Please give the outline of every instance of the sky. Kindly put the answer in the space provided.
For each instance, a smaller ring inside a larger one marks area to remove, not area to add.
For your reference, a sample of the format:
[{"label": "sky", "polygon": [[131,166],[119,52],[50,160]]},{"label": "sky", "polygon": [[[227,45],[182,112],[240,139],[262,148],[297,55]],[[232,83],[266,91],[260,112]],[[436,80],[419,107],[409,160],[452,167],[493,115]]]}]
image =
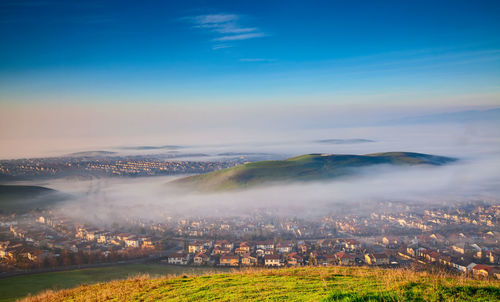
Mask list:
[{"label": "sky", "polygon": [[68,147],[95,148],[103,144],[191,143],[201,138],[208,140],[228,138],[250,140],[262,134],[277,133],[284,129],[307,130],[319,119],[322,127],[339,127],[352,119],[352,125],[404,116],[500,107],[500,3],[496,1],[144,1],[112,1],[0,0],[0,143],[2,147],[0,157],[33,156]]}]

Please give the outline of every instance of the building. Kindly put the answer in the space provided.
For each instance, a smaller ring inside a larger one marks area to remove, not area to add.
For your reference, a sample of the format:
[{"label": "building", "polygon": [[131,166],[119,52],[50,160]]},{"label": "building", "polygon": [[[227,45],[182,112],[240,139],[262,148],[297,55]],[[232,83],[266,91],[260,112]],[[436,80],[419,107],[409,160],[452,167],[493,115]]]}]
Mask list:
[{"label": "building", "polygon": [[279,243],[276,245],[276,249],[280,254],[289,253],[292,251],[293,245],[292,243]]},{"label": "building", "polygon": [[241,256],[241,265],[244,266],[253,266],[257,265],[257,258],[253,257],[248,254]]},{"label": "building", "polygon": [[280,256],[276,255],[266,255],[264,258],[264,262],[265,266],[270,267],[278,267],[282,266]]},{"label": "building", "polygon": [[274,243],[271,241],[261,241],[256,243],[256,249],[260,249],[264,250],[269,249],[274,249]]},{"label": "building", "polygon": [[187,265],[189,260],[187,256],[182,253],[172,253],[168,255],[168,260],[167,260],[169,264],[183,265]]},{"label": "building", "polygon": [[340,252],[336,253],[337,260],[340,265],[354,265],[355,263],[355,258],[354,256],[342,251],[343,252]]},{"label": "building", "polygon": [[494,268],[490,266],[480,264],[476,264],[472,269],[473,275],[478,276],[482,276],[486,277],[490,276],[493,272],[493,270]]},{"label": "building", "polygon": [[296,253],[292,253],[288,255],[288,259],[287,262],[289,266],[301,266],[303,263],[303,257],[299,255]]},{"label": "building", "polygon": [[225,255],[221,255],[220,258],[219,264],[222,266],[238,266],[239,264],[239,256],[232,254],[223,254]]},{"label": "building", "polygon": [[385,253],[371,253],[369,254],[365,254],[365,263],[369,264],[370,265],[387,265],[390,263],[389,258]]},{"label": "building", "polygon": [[204,253],[198,253],[193,259],[193,264],[196,265],[205,265],[209,263],[210,257]]}]

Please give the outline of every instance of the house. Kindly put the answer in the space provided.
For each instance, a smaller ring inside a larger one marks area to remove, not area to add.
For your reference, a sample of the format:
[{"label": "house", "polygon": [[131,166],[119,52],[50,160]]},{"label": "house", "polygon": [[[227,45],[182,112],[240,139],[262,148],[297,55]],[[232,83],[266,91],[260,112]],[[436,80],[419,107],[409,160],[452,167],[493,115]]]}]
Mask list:
[{"label": "house", "polygon": [[278,267],[282,266],[281,260],[280,256],[276,255],[266,255],[264,258],[264,262],[265,266],[272,267]]},{"label": "house", "polygon": [[242,242],[241,244],[240,242],[239,248],[241,251],[250,252],[250,244],[249,246],[248,242]]},{"label": "house", "polygon": [[112,238],[111,237],[109,233],[101,233],[97,239],[97,242],[103,244],[105,244],[111,241]]},{"label": "house", "polygon": [[248,254],[241,256],[241,264],[244,266],[253,266],[257,265],[257,258],[253,257]]},{"label": "house", "polygon": [[259,248],[258,250],[257,248],[255,252],[258,257],[263,257],[265,253],[264,249]]},{"label": "house", "polygon": [[232,250],[234,246],[232,246],[234,245],[226,240],[220,240],[216,242],[214,246],[216,248],[222,248]]},{"label": "house", "polygon": [[416,247],[412,247],[408,246],[406,249],[406,254],[412,257],[416,257],[417,252],[417,248]]},{"label": "house", "polygon": [[500,254],[497,249],[496,251],[487,251],[485,252],[485,256],[488,262],[494,264],[498,264],[500,263],[499,259]]},{"label": "house", "polygon": [[398,237],[390,236],[384,236],[382,239],[382,243],[385,247],[390,248],[397,248],[401,242],[400,241]]},{"label": "house", "polygon": [[355,258],[354,256],[342,251],[335,254],[338,262],[341,265],[354,265],[355,263]]},{"label": "house", "polygon": [[429,239],[432,239],[432,243],[435,245],[439,243],[443,243],[448,244],[448,240],[443,235],[435,233],[434,233],[429,236]]},{"label": "house", "polygon": [[[196,254],[202,252],[204,253],[205,252],[210,248],[212,247],[212,242],[210,241],[196,241],[188,244],[188,252],[191,254]],[[226,245],[222,243],[218,246],[220,247],[224,247]]]},{"label": "house", "polygon": [[451,247],[454,252],[461,254],[473,253],[474,251],[474,249],[469,245],[464,243],[461,243],[453,245]]},{"label": "house", "polygon": [[231,253],[231,249],[223,247],[216,246],[212,251],[212,255],[218,255],[218,254],[222,255]]},{"label": "house", "polygon": [[288,255],[288,259],[287,262],[289,266],[299,266],[303,264],[303,257],[299,255],[296,253],[292,253]]},{"label": "house", "polygon": [[274,249],[274,243],[271,241],[261,241],[256,243],[256,249],[260,249],[264,250],[269,249]]},{"label": "house", "polygon": [[481,264],[476,264],[472,269],[473,275],[478,276],[482,276],[487,277],[491,275],[494,269],[493,267]]},{"label": "house", "polygon": [[304,242],[300,242],[297,244],[297,248],[299,252],[303,253],[303,254],[307,252],[307,248],[308,249],[306,244]]},{"label": "house", "polygon": [[438,260],[440,264],[447,266],[452,266],[452,258],[450,256],[446,255],[441,255]]},{"label": "house", "polygon": [[458,271],[463,273],[467,272],[467,266],[464,261],[463,261],[459,259],[453,259],[452,257],[451,262],[451,266]]},{"label": "house", "polygon": [[188,251],[191,255],[192,254],[203,252],[203,246],[201,242],[193,242],[195,243],[190,243],[188,246]]},{"label": "house", "polygon": [[276,250],[281,254],[286,253],[290,253],[292,251],[293,245],[292,243],[288,242],[284,243],[278,243],[276,246]]},{"label": "house", "polygon": [[265,249],[264,251],[264,255],[274,255],[275,253],[274,249]]},{"label": "house", "polygon": [[328,254],[323,256],[323,265],[336,265],[337,263],[337,259],[336,255],[335,255]]},{"label": "house", "polygon": [[126,247],[135,248],[139,248],[140,246],[140,242],[138,238],[134,236],[131,236],[124,239],[124,242]]},{"label": "house", "polygon": [[169,264],[186,265],[188,264],[188,257],[182,253],[170,253],[168,256],[168,262]]},{"label": "house", "polygon": [[10,242],[8,241],[4,241],[6,242],[0,242],[0,259],[3,258],[7,257],[7,252]]},{"label": "house", "polygon": [[468,266],[467,264],[467,268],[466,266],[468,272],[472,272],[473,269],[476,264],[477,263],[471,262]]},{"label": "house", "polygon": [[19,256],[20,256],[34,262],[40,259],[44,254],[44,252],[38,249],[30,247],[21,247],[17,249],[16,250],[14,256],[14,257]]},{"label": "house", "polygon": [[425,259],[429,262],[434,262],[439,261],[439,260],[441,256],[438,252],[434,251],[427,251],[425,255]]},{"label": "house", "polygon": [[361,245],[359,241],[353,239],[349,239],[344,242],[345,248],[352,250],[361,248]]},{"label": "house", "polygon": [[209,263],[210,257],[204,253],[199,252],[193,259],[194,266],[195,265],[205,265]]},{"label": "house", "polygon": [[416,249],[416,256],[419,257],[425,258],[426,254],[428,253],[428,249],[427,249],[423,247],[420,247]]},{"label": "house", "polygon": [[222,266],[238,266],[239,264],[239,256],[232,254],[224,254],[226,255],[221,255],[219,263]]},{"label": "house", "polygon": [[371,253],[369,254],[365,254],[365,263],[369,264],[370,265],[387,265],[390,263],[389,258],[385,253]]},{"label": "house", "polygon": [[150,237],[142,237],[141,240],[141,248],[144,249],[154,249],[157,243],[157,240],[156,242]]}]

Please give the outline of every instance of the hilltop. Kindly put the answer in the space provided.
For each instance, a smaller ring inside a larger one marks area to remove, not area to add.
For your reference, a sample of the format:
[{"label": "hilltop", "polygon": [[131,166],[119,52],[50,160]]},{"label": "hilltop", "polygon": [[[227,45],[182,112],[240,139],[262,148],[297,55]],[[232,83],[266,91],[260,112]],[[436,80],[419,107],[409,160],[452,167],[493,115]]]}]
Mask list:
[{"label": "hilltop", "polygon": [[326,180],[355,174],[361,168],[379,165],[401,166],[424,165],[440,166],[456,160],[452,158],[426,154],[406,152],[387,152],[362,155],[309,154],[282,160],[272,160],[249,163],[201,175],[190,176],[171,182],[174,184],[203,191],[217,191],[237,189],[276,182],[297,181]]},{"label": "hilltop", "polygon": [[192,276],[153,278],[146,276],[139,276],[125,280],[89,285],[83,285],[73,289],[45,292],[33,297],[26,298],[24,302],[45,301],[103,301],[107,300],[126,301],[238,301],[258,300],[275,301],[444,301],[449,300],[458,301],[492,301],[500,297],[500,282],[495,280],[475,280],[443,274],[420,273],[402,269],[396,270],[360,267],[306,267],[302,268],[253,270],[228,273]]},{"label": "hilltop", "polygon": [[20,185],[0,185],[0,213],[23,213],[32,210],[47,207],[63,200],[66,196],[58,191],[48,188],[40,186]]}]

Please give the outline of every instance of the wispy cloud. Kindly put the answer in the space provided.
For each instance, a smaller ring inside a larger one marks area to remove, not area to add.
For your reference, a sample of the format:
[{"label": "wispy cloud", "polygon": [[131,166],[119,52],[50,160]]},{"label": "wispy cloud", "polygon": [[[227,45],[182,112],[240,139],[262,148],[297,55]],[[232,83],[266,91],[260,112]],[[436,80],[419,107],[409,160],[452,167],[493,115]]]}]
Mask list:
[{"label": "wispy cloud", "polygon": [[219,44],[215,45],[211,48],[214,50],[222,49],[227,48],[231,48],[232,46],[233,45],[223,44]]},{"label": "wispy cloud", "polygon": [[237,15],[233,14],[213,14],[209,15],[201,15],[190,18],[194,21],[199,24],[220,24],[224,23],[237,21],[239,18]]},{"label": "wispy cloud", "polygon": [[[241,20],[241,16],[234,14],[211,14],[207,15],[202,15],[184,18],[183,19],[193,24],[193,28],[204,30],[219,35],[211,40],[215,42],[237,41],[258,38],[266,36],[267,35],[257,27],[251,26],[243,26]],[[225,44],[220,44],[213,47],[214,50],[231,47],[231,45]]]},{"label": "wispy cloud", "polygon": [[248,33],[246,34],[232,35],[222,36],[224,37],[215,38],[214,41],[219,41],[217,42],[224,41],[228,41],[245,40],[255,38],[263,37],[266,35],[262,33]]}]

